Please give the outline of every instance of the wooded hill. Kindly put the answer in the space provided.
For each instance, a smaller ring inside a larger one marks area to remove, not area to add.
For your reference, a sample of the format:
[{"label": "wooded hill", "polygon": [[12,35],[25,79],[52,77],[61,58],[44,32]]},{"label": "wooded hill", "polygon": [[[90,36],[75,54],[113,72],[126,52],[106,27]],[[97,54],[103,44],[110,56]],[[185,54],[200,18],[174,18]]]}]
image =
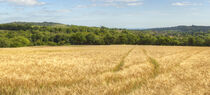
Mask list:
[{"label": "wooded hill", "polygon": [[59,45],[101,45],[122,44],[145,45],[166,45],[189,46],[210,46],[210,27],[204,26],[181,26],[169,28],[148,29],[146,30],[137,30],[115,29],[104,27],[89,27],[85,26],[67,25],[62,24],[58,23],[48,22],[39,23],[29,22],[31,23],[25,22],[12,22],[14,23],[0,24],[0,47],[14,47],[31,46],[50,45],[54,46]]},{"label": "wooded hill", "polygon": [[12,23],[8,23],[6,24],[11,24],[24,25],[32,25],[45,26],[65,26],[65,24],[58,23],[52,22],[10,22]]},{"label": "wooded hill", "polygon": [[190,26],[186,26],[182,25],[184,26],[169,27],[162,28],[158,28],[146,29],[146,30],[161,31],[172,31],[187,32],[208,32],[210,30],[210,26],[198,26],[194,25]]}]

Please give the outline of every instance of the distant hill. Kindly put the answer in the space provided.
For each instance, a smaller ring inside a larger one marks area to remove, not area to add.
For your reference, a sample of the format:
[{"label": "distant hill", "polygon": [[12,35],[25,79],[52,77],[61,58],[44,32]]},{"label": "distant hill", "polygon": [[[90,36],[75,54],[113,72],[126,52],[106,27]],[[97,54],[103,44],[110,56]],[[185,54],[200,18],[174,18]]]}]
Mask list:
[{"label": "distant hill", "polygon": [[193,25],[191,26],[180,26],[172,27],[158,28],[144,29],[145,30],[161,31],[172,31],[187,32],[206,32],[210,30],[210,26],[197,26]]},{"label": "distant hill", "polygon": [[58,23],[52,22],[13,22],[9,23],[6,24],[21,24],[22,25],[27,24],[32,25],[45,26],[65,26],[65,24]]},{"label": "distant hill", "polygon": [[[130,30],[139,31],[146,30],[146,31],[148,30],[160,32],[163,31],[161,32],[165,31],[169,31],[184,32],[206,32],[210,31],[210,26],[198,26],[194,25],[190,26],[186,26],[182,25],[183,26],[168,27],[158,28],[142,29],[127,29]],[[57,26],[55,27],[60,26],[69,26],[69,25],[53,22],[12,22],[10,23],[5,23],[7,24],[11,24],[26,25],[24,24],[30,25],[45,26]],[[117,28],[114,30],[121,30],[121,28]]]}]

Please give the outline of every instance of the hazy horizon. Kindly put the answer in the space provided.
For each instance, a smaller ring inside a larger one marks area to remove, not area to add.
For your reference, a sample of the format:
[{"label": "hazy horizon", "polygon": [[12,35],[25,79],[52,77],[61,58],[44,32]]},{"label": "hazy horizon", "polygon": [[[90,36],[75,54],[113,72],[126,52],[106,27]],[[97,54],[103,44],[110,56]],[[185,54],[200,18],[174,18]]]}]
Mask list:
[{"label": "hazy horizon", "polygon": [[[172,27],[185,26],[207,26],[208,28],[208,25],[176,25],[174,26],[170,26],[156,27],[152,27],[144,28],[140,27],[134,28],[127,28],[123,27],[125,28],[121,27],[109,27],[107,28],[112,28],[125,29],[141,29],[139,30],[143,29],[141,30],[146,29],[160,28],[168,28]],[[68,24],[57,22],[51,22],[45,21],[39,22],[35,21],[31,22],[27,21],[12,21],[14,22],[10,22],[0,23],[0,24],[4,24],[11,23],[19,22],[32,23],[42,23],[46,22],[51,23],[55,23],[67,25],[75,25],[77,24]],[[95,27],[102,27],[102,25],[100,26],[95,26],[81,25],[77,25],[78,26],[82,26]],[[106,27],[108,26],[103,26]]]},{"label": "hazy horizon", "polygon": [[58,22],[64,24],[74,25],[93,26],[104,26],[112,28],[119,28],[138,29],[157,28],[166,27],[170,27],[182,25],[190,26],[193,25],[206,26],[210,26],[208,19],[210,15],[209,11],[210,7],[210,0],[0,0],[1,9],[0,10],[0,23],[6,23],[18,21],[27,22]]}]

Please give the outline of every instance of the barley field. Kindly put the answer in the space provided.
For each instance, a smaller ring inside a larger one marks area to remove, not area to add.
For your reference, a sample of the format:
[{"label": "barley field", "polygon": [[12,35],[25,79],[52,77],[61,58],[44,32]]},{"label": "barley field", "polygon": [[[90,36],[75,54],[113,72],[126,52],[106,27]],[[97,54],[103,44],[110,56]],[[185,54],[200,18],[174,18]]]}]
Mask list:
[{"label": "barley field", "polygon": [[190,47],[168,46],[152,46],[118,45],[113,45],[109,46],[73,46],[51,47],[34,47],[12,48],[4,48],[0,49],[0,95],[210,95],[210,47]]}]

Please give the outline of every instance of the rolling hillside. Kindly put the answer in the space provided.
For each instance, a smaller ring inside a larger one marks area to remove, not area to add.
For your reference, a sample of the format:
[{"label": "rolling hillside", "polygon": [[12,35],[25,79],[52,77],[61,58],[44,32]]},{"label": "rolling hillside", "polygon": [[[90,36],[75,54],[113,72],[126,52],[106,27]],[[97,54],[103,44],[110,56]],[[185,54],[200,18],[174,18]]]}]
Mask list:
[{"label": "rolling hillside", "polygon": [[194,25],[190,26],[180,26],[170,27],[160,28],[156,28],[146,29],[146,30],[161,31],[172,31],[187,32],[208,32],[210,30],[210,26],[199,26]]},{"label": "rolling hillside", "polygon": [[64,24],[52,22],[12,22],[10,23],[5,23],[7,24],[11,24],[24,25],[28,25],[26,24],[31,25],[44,26],[57,26],[66,25]]}]

